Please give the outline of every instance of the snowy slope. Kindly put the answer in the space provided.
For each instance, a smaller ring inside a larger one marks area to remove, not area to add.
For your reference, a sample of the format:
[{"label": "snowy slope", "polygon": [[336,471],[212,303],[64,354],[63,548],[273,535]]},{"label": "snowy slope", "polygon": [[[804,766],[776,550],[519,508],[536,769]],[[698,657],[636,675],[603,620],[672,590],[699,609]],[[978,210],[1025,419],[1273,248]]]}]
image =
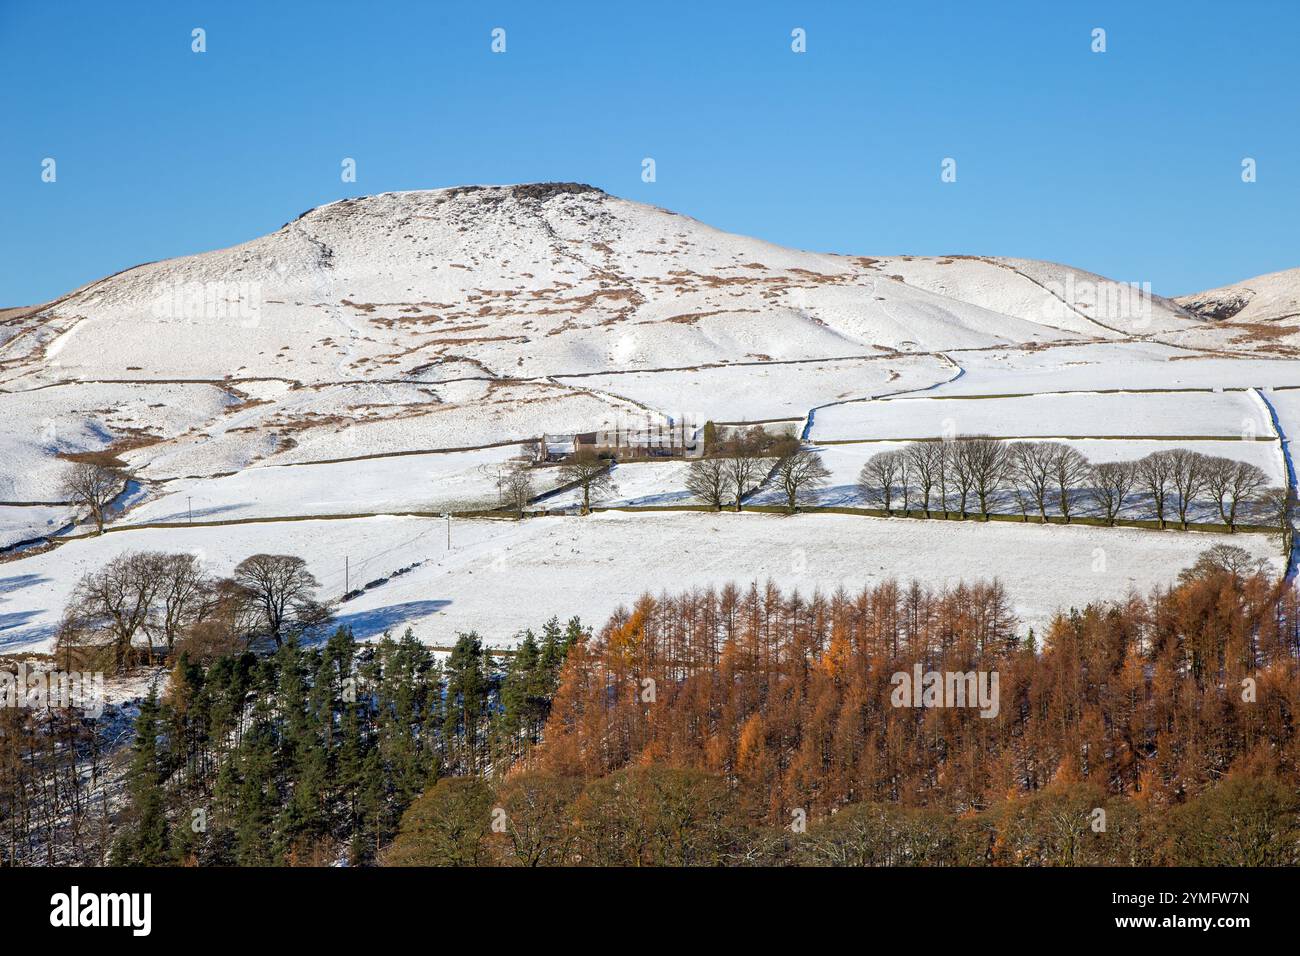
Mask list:
[{"label": "snowy slope", "polygon": [[[492,509],[499,505],[496,477],[521,450],[516,445],[461,452],[399,455],[324,464],[257,466],[230,475],[205,479],[178,479],[162,485],[159,496],[129,511],[119,523],[124,525],[321,515]],[[558,469],[538,469],[533,483],[539,494],[560,483]]]},{"label": "snowy slope", "polygon": [[1078,392],[1010,397],[972,398],[909,398],[841,404],[817,411],[810,436],[821,441],[920,439],[986,434],[1004,437],[1091,437],[1095,436],[1267,438],[1272,435],[1271,422],[1250,391],[1225,392],[1155,393],[1099,393]]},{"label": "snowy slope", "polygon": [[1040,349],[1005,349],[949,352],[948,357],[961,366],[962,375],[932,389],[932,396],[1029,394],[1066,391],[1123,390],[1171,390],[1300,386],[1300,364],[1291,359],[1260,357],[1226,358],[1214,352],[1201,352],[1149,341],[1064,344]]},{"label": "snowy slope", "polygon": [[[898,351],[1007,349],[1115,335],[1104,329],[1011,307],[1021,293],[997,294],[992,278],[1037,290],[1016,272],[971,259],[943,267],[951,277],[971,269],[979,275],[950,289],[891,278],[879,260],[802,252],[715,230],[694,220],[571,183],[394,193],[335,202],[305,213],[272,234],[232,248],[144,265],[89,284],[42,308],[6,311],[0,319],[0,401],[12,433],[1,442],[8,459],[0,474],[0,501],[47,498],[61,468],[55,454],[111,448],[145,479],[228,474],[251,466],[478,446],[529,439],[546,432],[597,429],[647,412],[730,420],[804,416],[813,405],[888,389],[925,388],[957,376],[959,369],[941,356],[900,357]],[[87,404],[86,382],[104,397]]]},{"label": "snowy slope", "polygon": [[[301,382],[410,377],[448,362],[470,363],[498,375],[570,374],[618,368],[659,368],[756,358],[823,357],[882,349],[932,350],[1089,337],[1112,338],[1142,330],[1106,328],[1053,298],[1043,286],[1073,270],[1020,260],[956,260],[939,268],[950,283],[919,276],[923,264],[798,252],[712,229],[689,218],[616,198],[574,183],[384,194],[322,206],[262,238],[229,249],[141,266],[90,285],[22,321],[30,331],[14,335],[0,361],[3,379],[122,377],[133,366],[144,379],[281,377]],[[1150,331],[1194,327],[1198,323],[1160,301]],[[186,297],[193,288],[212,293],[212,301]]]},{"label": "snowy slope", "polygon": [[[577,613],[594,622],[641,591],[773,577],[788,586],[850,586],[892,575],[935,583],[1001,574],[1030,621],[1063,607],[1166,580],[1210,541],[1203,535],[1149,537],[1098,529],[1020,529],[814,516],[792,520],[689,514],[456,523],[457,548],[446,555],[441,519],[387,515],[492,504],[495,471],[536,437],[687,421],[812,423],[811,439],[874,442],[825,448],[833,476],[824,503],[855,503],[854,477],[864,454],[948,428],[1003,436],[1127,436],[1096,447],[1097,459],[1159,447],[1141,436],[1272,436],[1263,404],[1246,388],[1273,389],[1284,429],[1300,428],[1291,395],[1300,379],[1286,336],[1288,272],[1257,280],[1241,317],[1222,322],[1182,300],[1133,297],[1128,285],[1055,263],[977,256],[872,258],[789,250],[572,183],[393,192],[314,208],[270,234],[228,249],[148,264],[94,282],[41,307],[0,310],[0,547],[63,528],[70,513],[57,492],[70,455],[115,454],[136,479],[108,535],[63,542],[47,554],[0,554],[0,649],[45,647],[76,578],[127,548],[197,549],[218,574],[256,550],[303,554],[333,598],[342,593],[345,558],[360,585],[417,561],[421,567],[341,608],[363,635],[413,620],[433,643],[473,627],[500,641],[548,616]],[[672,504],[686,500],[682,463],[620,463],[614,504]],[[1073,572],[1072,560],[1091,551],[1095,533],[1132,568],[1114,579]],[[1281,467],[1280,442],[1220,442],[1224,453]],[[125,526],[187,520],[255,521],[222,527],[151,529]],[[798,551],[821,555],[804,578],[784,570]],[[554,487],[558,468],[535,472],[537,491]],[[569,491],[540,503],[559,508],[577,500]],[[1240,535],[1242,546],[1264,553],[1265,539]],[[1258,330],[1274,318],[1283,323],[1277,337]],[[1041,588],[1044,567],[1061,586]],[[283,521],[357,514],[382,517]]]},{"label": "snowy slope", "polygon": [[[442,520],[390,517],[238,525],[233,527],[122,531],[88,539],[0,568],[0,653],[47,647],[77,576],[128,550],[194,551],[214,573],[227,573],[242,557],[261,551],[302,554],[322,584],[323,595],[335,599],[344,592],[344,556],[350,557],[351,587],[357,587],[419,561],[419,566],[339,606],[340,619],[364,638],[411,626],[422,641],[446,647],[460,631],[476,630],[490,645],[510,646],[520,628],[537,626],[553,615],[600,623],[620,605],[630,605],[640,594],[766,581],[803,592],[854,589],[894,577],[939,587],[995,576],[1004,581],[1023,626],[1041,631],[1055,611],[1089,600],[1117,600],[1167,582],[1205,547],[1228,541],[1277,564],[1265,536],[1162,533],[1123,529],[893,520],[856,516],[605,512],[586,518],[453,521],[451,551],[447,551]],[[1094,548],[1106,548],[1106,572],[1094,570]],[[636,573],[630,573],[629,552],[634,555]]]},{"label": "snowy slope", "polygon": [[20,542],[55,533],[74,519],[74,511],[71,507],[60,505],[0,506],[0,549]]},{"label": "snowy slope", "polygon": [[1119,282],[1085,271],[1047,262],[1010,258],[966,256],[934,257],[901,256],[875,259],[876,270],[912,286],[964,301],[988,310],[1056,328],[1076,335],[1102,338],[1184,330],[1193,317],[1180,306],[1132,283]]},{"label": "snowy slope", "polygon": [[1300,324],[1300,269],[1290,269],[1248,279],[1223,287],[1178,297],[1174,301],[1193,313],[1215,320],[1228,320],[1238,323],[1281,323],[1292,326]]}]

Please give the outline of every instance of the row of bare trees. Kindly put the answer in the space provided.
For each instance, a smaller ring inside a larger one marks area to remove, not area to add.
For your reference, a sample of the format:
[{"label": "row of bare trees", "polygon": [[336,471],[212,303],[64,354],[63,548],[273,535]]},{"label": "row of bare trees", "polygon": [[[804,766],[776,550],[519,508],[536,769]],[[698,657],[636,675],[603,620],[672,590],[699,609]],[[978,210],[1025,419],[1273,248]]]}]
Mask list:
[{"label": "row of bare trees", "polygon": [[145,661],[152,664],[156,647],[165,647],[169,653],[181,638],[193,638],[206,646],[229,650],[267,638],[280,647],[286,639],[322,628],[332,618],[332,608],[316,598],[318,583],[302,558],[289,555],[256,554],[242,561],[228,578],[209,574],[193,553],[126,552],[79,579],[60,625],[59,644],[61,651],[107,650],[114,671],[124,673],[136,662],[136,644],[143,644]]},{"label": "row of bare trees", "polygon": [[[890,514],[920,511],[925,517],[978,516],[987,521],[994,514],[1015,513],[1028,522],[1033,515],[1046,524],[1056,514],[1065,524],[1083,513],[1113,525],[1127,512],[1156,522],[1162,530],[1175,522],[1186,531],[1198,504],[1213,506],[1220,522],[1234,533],[1244,521],[1260,521],[1281,530],[1284,552],[1290,552],[1296,501],[1292,488],[1270,486],[1266,473],[1249,462],[1178,448],[1155,452],[1136,460],[1094,463],[1070,444],[1052,441],[1006,441],[983,434],[940,441],[919,441],[871,456],[859,470],[858,489],[862,499]],[[691,463],[686,488],[698,499],[717,510],[729,505],[740,511],[743,500],[768,480],[780,493],[789,512],[811,501],[830,475],[816,451],[803,446],[793,434],[769,435],[756,427],[710,447],[710,454]]]},{"label": "row of bare trees", "polygon": [[789,512],[808,501],[815,490],[823,485],[830,475],[817,452],[802,446],[798,438],[791,433],[772,435],[757,425],[710,446],[707,455],[693,461],[688,471],[686,488],[697,498],[716,510],[731,505],[739,513],[745,498],[770,478],[783,496]]},{"label": "row of bare trees", "polygon": [[1092,463],[1072,445],[1050,441],[1007,441],[980,435],[941,441],[913,442],[899,449],[881,452],[866,460],[858,477],[862,497],[889,513],[917,508],[927,517],[976,514],[985,519],[1010,505],[1026,522],[1033,513],[1046,523],[1051,510],[1067,523],[1080,512],[1080,504],[1091,507],[1092,513],[1112,526],[1126,509],[1141,508],[1141,514],[1164,528],[1175,519],[1185,530],[1197,501],[1212,502],[1223,525],[1235,532],[1243,517],[1261,517],[1288,532],[1294,505],[1294,493],[1285,488],[1270,487],[1266,474],[1255,465],[1232,458],[1209,456],[1183,448],[1158,451],[1136,460]]},{"label": "row of bare trees", "polygon": [[[704,455],[691,462],[685,484],[692,495],[717,511],[729,506],[740,512],[745,499],[770,479],[782,495],[790,512],[811,500],[813,492],[831,475],[816,452],[805,447],[792,432],[772,433],[754,425],[720,440],[711,432]],[[578,492],[581,496],[581,514],[589,514],[593,504],[618,492],[611,470],[614,461],[590,447],[579,447],[559,464],[560,487]],[[499,507],[522,514],[536,494],[530,464],[521,460],[495,472]]]},{"label": "row of bare trees", "polygon": [[[560,487],[575,490],[582,495],[581,511],[584,515],[590,513],[592,503],[617,492],[611,473],[612,461],[604,457],[591,447],[583,446],[578,448],[559,465]],[[528,506],[533,502],[537,492],[534,476],[538,456],[534,455],[530,458],[517,459],[504,466],[496,465],[485,466],[485,471],[493,480],[496,487],[498,508],[513,512],[522,517]]]}]

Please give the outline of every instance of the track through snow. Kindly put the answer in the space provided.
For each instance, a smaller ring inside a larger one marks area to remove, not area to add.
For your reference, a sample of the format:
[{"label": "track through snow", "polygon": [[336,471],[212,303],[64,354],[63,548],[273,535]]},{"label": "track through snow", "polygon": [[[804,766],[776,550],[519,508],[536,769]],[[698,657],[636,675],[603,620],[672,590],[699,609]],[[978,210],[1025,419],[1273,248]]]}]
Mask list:
[{"label": "track through snow", "polygon": [[316,249],[316,256],[310,261],[315,282],[313,290],[316,294],[318,304],[322,306],[330,318],[342,327],[347,334],[347,349],[337,365],[340,375],[346,375],[356,353],[358,342],[363,336],[362,330],[342,312],[333,295],[334,278],[331,268],[334,251],[323,241],[309,234],[299,222],[295,221],[292,226],[296,233],[305,241]]},{"label": "track through snow", "polygon": [[805,442],[810,440],[816,414],[819,410],[842,405],[881,400],[887,400],[910,394],[920,393],[933,390],[954,382],[965,374],[965,370],[946,353],[936,353],[936,355],[951,364],[956,370],[954,374],[946,380],[909,389],[904,389],[861,398],[844,399],[825,403],[815,406],[809,410],[800,436]]}]

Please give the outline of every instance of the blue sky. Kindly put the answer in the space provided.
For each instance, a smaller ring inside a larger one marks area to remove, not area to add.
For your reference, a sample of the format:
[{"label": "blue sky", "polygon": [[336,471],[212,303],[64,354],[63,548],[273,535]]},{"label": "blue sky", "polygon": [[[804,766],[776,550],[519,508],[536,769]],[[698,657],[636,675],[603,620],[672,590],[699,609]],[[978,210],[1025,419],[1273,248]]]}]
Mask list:
[{"label": "blue sky", "polygon": [[[860,254],[989,254],[1051,259],[1177,295],[1300,264],[1300,81],[1297,77],[1300,2],[853,2],[343,2],[0,2],[0,306],[33,303],[140,262],[228,246],[271,231],[311,206],[345,196],[472,183],[574,180],[687,214],[721,228],[795,247]],[[357,183],[339,180],[343,157],[357,160]],[[194,27],[207,30],[207,53],[190,52]],[[807,53],[791,52],[791,29],[806,29]],[[1242,158],[1256,159],[1258,181],[1241,182]],[[957,160],[957,182],[939,180],[944,157]],[[1090,51],[1093,28],[1106,29],[1107,52]],[[641,182],[642,158],[656,159],[657,181]],[[494,27],[506,29],[506,53],[489,49]],[[57,182],[40,181],[45,157],[57,161]]]}]

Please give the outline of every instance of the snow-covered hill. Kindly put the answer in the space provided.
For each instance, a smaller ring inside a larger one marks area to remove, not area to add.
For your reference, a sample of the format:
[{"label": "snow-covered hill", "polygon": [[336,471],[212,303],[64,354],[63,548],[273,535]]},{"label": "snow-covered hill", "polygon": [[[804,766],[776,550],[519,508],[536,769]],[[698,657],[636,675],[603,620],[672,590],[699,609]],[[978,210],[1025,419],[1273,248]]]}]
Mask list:
[{"label": "snow-covered hill", "polygon": [[[336,202],[309,211],[268,236],[228,249],[143,265],[89,284],[45,306],[0,313],[0,410],[15,429],[10,467],[0,476],[0,501],[47,500],[54,454],[116,448],[141,477],[155,480],[229,473],[253,466],[520,442],[544,432],[591,430],[634,419],[801,417],[824,401],[937,385],[961,371],[939,351],[1001,350],[1190,333],[1207,323],[1158,298],[1136,311],[1123,286],[1084,272],[1044,263],[969,257],[875,259],[801,252],[718,231],[690,218],[613,197],[588,185],[555,183],[394,193]],[[711,369],[761,365],[774,369],[753,402],[715,400],[744,393],[747,374],[720,379]],[[811,391],[802,364],[842,359],[812,378],[829,386]]]},{"label": "snow-covered hill", "polygon": [[1177,297],[1174,301],[1192,313],[1214,320],[1228,320],[1239,323],[1279,323],[1291,326],[1300,326],[1300,267],[1259,276],[1226,286],[1193,294]]},{"label": "snow-covered hill", "polygon": [[1106,315],[1104,306],[1062,302],[1061,293],[1114,286],[1100,277],[1043,263],[980,259],[871,259],[800,252],[712,229],[694,220],[571,183],[394,193],[332,203],[310,211],[270,235],[233,248],[140,266],[90,285],[8,325],[0,381],[11,387],[49,380],[283,378],[307,384],[397,378],[437,381],[481,370],[496,376],[534,376],[770,359],[820,358],[887,350],[930,351],[1178,330],[1197,321],[1161,299],[1143,323],[1127,311]]},{"label": "snow-covered hill", "polygon": [[[525,441],[556,434],[682,422],[770,422],[816,441],[883,442],[954,430],[1127,442],[1110,459],[1159,440],[1209,440],[1228,457],[1282,456],[1285,442],[1274,430],[1263,395],[1275,389],[1283,429],[1299,379],[1289,343],[1300,269],[1173,301],[1066,265],[1011,258],[831,255],[781,248],[578,184],[550,183],[394,193],[339,201],[308,211],[273,233],[229,249],[147,264],[99,280],[38,307],[0,309],[0,649],[42,646],[58,608],[34,605],[66,591],[104,546],[71,540],[37,562],[2,550],[37,535],[66,534],[71,508],[59,500],[59,479],[73,453],[109,452],[135,479],[112,521],[114,547],[157,546],[174,533],[138,527],[149,522],[238,519],[253,524],[188,530],[184,544],[237,559],[241,541],[289,551],[303,543],[273,520],[473,509],[496,504],[494,477]],[[670,581],[681,556],[647,539],[619,566],[615,548],[600,554],[608,575]],[[682,501],[680,467],[623,468],[620,501]],[[934,529],[917,534],[968,537],[973,555],[992,531]],[[310,558],[332,568],[346,556],[323,538]],[[916,565],[901,552],[877,554],[882,572]],[[1202,543],[1188,538],[1161,543],[1170,553],[1191,554]],[[472,585],[460,581],[454,600],[469,608]],[[839,520],[821,525],[833,536],[858,526]],[[1051,393],[1114,391],[1130,395],[1055,396]],[[847,471],[836,502],[855,491]],[[1226,302],[1249,299],[1227,322]],[[838,564],[816,583],[834,586]],[[55,576],[44,590],[28,575]]]}]

